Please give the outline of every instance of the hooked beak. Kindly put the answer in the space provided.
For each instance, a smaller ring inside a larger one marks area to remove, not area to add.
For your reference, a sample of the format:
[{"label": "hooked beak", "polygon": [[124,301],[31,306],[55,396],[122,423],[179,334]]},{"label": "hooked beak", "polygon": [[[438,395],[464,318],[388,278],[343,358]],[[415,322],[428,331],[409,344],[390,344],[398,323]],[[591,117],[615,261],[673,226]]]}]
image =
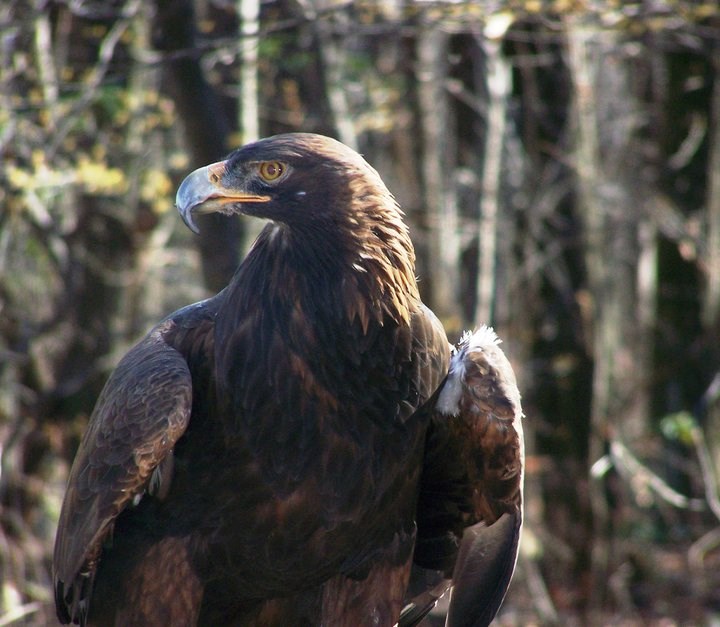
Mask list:
[{"label": "hooked beak", "polygon": [[267,196],[249,193],[236,189],[228,188],[223,185],[222,180],[226,170],[226,161],[221,161],[195,170],[184,179],[177,192],[176,199],[176,207],[187,227],[197,234],[199,230],[194,220],[194,215],[217,212],[232,213],[228,205],[240,203],[259,203],[268,202],[271,198]]}]

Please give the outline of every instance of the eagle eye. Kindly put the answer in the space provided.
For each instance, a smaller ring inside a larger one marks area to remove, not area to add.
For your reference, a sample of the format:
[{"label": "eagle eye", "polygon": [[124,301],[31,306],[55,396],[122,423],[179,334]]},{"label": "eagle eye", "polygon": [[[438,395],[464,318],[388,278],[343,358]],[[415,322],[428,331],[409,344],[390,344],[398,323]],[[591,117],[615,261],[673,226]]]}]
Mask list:
[{"label": "eagle eye", "polygon": [[266,182],[275,182],[286,172],[287,168],[284,163],[276,161],[268,161],[266,162],[260,162],[258,166],[258,172],[261,178]]}]

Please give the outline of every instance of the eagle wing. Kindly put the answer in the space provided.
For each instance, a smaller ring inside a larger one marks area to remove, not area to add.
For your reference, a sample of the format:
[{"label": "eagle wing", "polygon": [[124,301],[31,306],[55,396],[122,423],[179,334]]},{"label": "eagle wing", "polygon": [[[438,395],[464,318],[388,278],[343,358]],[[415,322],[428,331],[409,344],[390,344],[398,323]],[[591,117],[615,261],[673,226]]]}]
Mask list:
[{"label": "eagle wing", "polygon": [[190,372],[184,356],[166,343],[165,336],[177,323],[168,318],[156,327],[124,357],[107,382],[97,402],[70,473],[67,490],[60,516],[54,551],[54,583],[58,616],[64,622],[83,621],[87,614],[94,575],[104,542],[109,539],[116,519],[122,510],[139,500],[146,491],[161,497],[168,491],[172,466],[172,448],[188,426],[192,405],[192,384]]},{"label": "eagle wing", "polygon": [[473,334],[466,334],[454,352],[447,379],[423,410],[431,413],[417,512],[418,534],[414,562],[422,568],[441,572],[446,579],[429,592],[419,596],[409,605],[400,621],[400,625],[412,625],[435,604],[436,599],[452,585],[452,591],[447,623],[450,627],[475,627],[489,624],[501,605],[515,567],[522,523],[522,487],[524,452],[521,419],[520,395],[511,365],[498,345],[499,341],[492,329],[483,327]]}]

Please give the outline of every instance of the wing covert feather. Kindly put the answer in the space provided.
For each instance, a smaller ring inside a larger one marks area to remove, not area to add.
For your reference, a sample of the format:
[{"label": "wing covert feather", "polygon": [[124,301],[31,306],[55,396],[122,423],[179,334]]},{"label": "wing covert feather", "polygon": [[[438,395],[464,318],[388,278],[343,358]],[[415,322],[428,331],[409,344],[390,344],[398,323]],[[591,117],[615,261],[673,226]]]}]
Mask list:
[{"label": "wing covert feather", "polygon": [[412,319],[413,343],[413,353],[417,368],[415,382],[420,402],[424,403],[433,396],[445,377],[449,365],[452,346],[448,342],[443,326],[432,311],[421,302],[417,312]]},{"label": "wing covert feather", "polygon": [[[165,334],[176,324],[169,318],[156,327],[123,358],[107,382],[97,402],[70,473],[67,491],[60,516],[54,554],[54,576],[59,607],[72,602],[71,589],[80,576],[91,579],[105,539],[111,533],[114,522],[119,513],[145,492],[156,468],[172,454],[173,447],[187,427],[192,407],[192,381],[188,365],[181,354],[165,342]],[[163,476],[156,491],[166,493],[170,478]]]}]

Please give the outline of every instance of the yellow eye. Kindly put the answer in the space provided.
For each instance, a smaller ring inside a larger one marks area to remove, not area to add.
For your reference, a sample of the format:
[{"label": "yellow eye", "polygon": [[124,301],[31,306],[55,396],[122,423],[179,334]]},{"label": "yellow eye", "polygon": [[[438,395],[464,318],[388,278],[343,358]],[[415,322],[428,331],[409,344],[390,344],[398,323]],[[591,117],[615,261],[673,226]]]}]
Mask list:
[{"label": "yellow eye", "polygon": [[259,165],[258,171],[261,178],[267,182],[271,182],[275,181],[283,175],[287,167],[283,163],[276,161],[271,161],[269,162],[261,162]]}]

